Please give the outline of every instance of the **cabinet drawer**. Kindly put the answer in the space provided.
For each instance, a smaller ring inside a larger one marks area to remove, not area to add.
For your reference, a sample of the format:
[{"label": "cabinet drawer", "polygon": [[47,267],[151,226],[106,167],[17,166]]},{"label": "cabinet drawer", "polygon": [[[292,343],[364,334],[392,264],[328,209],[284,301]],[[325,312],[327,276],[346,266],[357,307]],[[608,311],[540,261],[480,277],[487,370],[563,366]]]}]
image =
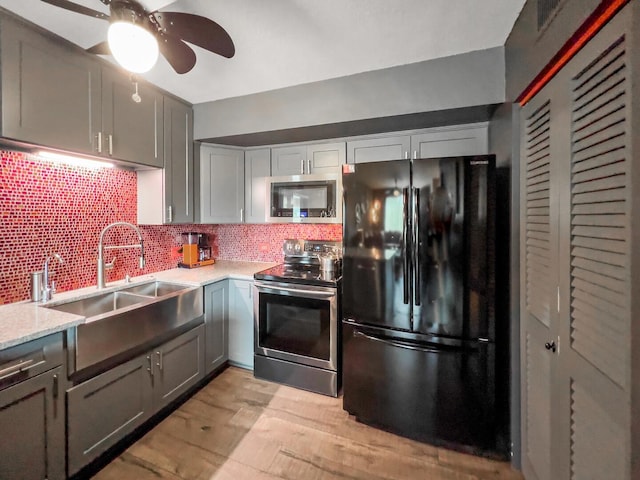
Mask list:
[{"label": "cabinet drawer", "polygon": [[0,351],[0,389],[2,389],[56,367],[62,365],[63,361],[63,338],[62,333],[57,333]]}]

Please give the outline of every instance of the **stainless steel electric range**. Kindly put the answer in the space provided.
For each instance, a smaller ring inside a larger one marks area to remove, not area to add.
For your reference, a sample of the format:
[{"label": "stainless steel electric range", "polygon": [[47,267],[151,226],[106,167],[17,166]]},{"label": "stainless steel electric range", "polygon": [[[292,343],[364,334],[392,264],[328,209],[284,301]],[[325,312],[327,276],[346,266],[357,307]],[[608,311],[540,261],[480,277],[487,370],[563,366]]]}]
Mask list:
[{"label": "stainless steel electric range", "polygon": [[340,343],[340,322],[341,243],[318,240],[285,240],[283,247],[285,263],[254,274],[254,316],[255,324],[254,373],[256,377],[336,397],[341,386]]}]

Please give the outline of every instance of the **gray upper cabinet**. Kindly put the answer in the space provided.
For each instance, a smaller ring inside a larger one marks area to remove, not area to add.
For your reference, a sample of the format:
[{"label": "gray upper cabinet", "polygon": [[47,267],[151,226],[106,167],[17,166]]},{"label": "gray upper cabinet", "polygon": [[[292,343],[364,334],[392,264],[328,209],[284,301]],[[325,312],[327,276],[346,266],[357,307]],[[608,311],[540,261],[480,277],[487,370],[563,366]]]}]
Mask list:
[{"label": "gray upper cabinet", "polygon": [[245,150],[245,223],[265,223],[266,203],[265,177],[271,176],[271,153],[269,148],[265,148],[254,150]]},{"label": "gray upper cabinet", "polygon": [[65,433],[65,416],[64,395],[59,384],[64,381],[62,364],[63,358],[62,334],[55,334],[50,336],[8,349],[0,351],[0,424],[2,428],[0,439],[0,478],[5,479],[17,478],[38,480],[47,479],[65,479],[64,437]]},{"label": "gray upper cabinet", "polygon": [[100,62],[73,45],[34,30],[7,15],[0,15],[0,50],[2,110],[1,135],[14,140],[84,154],[97,155],[142,166],[163,167],[162,130],[163,103],[160,91],[143,82],[139,83],[140,102],[135,102],[132,97],[136,87],[127,74],[117,68]]},{"label": "gray upper cabinet", "polygon": [[426,132],[412,135],[411,138],[411,150],[413,158],[425,158],[444,157],[488,154],[488,127],[487,123],[480,123],[476,124],[458,125],[457,126],[434,128]]},{"label": "gray upper cabinet", "polygon": [[95,134],[100,128],[100,96],[101,70],[99,64],[87,56],[73,54],[66,48],[4,16],[0,16],[0,57],[1,67],[2,113],[1,133],[3,137],[52,147],[93,154],[97,153],[97,138]]},{"label": "gray upper cabinet", "polygon": [[271,170],[273,176],[281,176],[324,173],[334,173],[338,172],[339,166],[346,162],[346,147],[344,142],[335,142],[333,143],[327,143],[307,145],[297,145],[277,147],[272,148],[271,153]]},{"label": "gray upper cabinet", "polygon": [[347,162],[351,164],[413,158],[428,158],[488,154],[488,125],[484,123],[477,123],[444,127],[432,128],[410,134],[359,139],[355,138],[347,142]]},{"label": "gray upper cabinet", "polygon": [[135,84],[119,71],[102,68],[102,120],[101,135],[103,143],[102,148],[103,154],[117,159],[154,167],[163,167],[164,163],[163,146],[163,95],[157,90],[144,83],[138,83],[140,102],[136,102],[132,96],[136,90]]},{"label": "gray upper cabinet", "polygon": [[393,160],[409,158],[409,154],[411,146],[411,138],[408,134],[407,135],[393,136],[355,140],[347,142],[347,162],[352,164]]},{"label": "gray upper cabinet", "polygon": [[242,223],[244,219],[244,187],[245,183],[244,170],[244,153],[242,149],[231,149],[202,144],[200,151],[200,223],[222,224],[227,223]]},{"label": "gray upper cabinet", "polygon": [[194,172],[193,129],[193,111],[190,105],[176,100],[171,97],[164,97],[163,135],[164,169],[139,170],[137,174],[138,178],[138,224],[182,224],[194,222]]}]

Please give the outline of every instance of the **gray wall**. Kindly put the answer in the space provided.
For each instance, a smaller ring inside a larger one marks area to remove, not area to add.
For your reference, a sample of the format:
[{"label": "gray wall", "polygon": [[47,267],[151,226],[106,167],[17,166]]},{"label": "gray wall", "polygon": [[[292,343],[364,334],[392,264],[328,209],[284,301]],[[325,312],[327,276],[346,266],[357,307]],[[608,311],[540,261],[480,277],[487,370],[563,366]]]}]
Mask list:
[{"label": "gray wall", "polygon": [[416,63],[250,95],[194,105],[195,138],[199,140],[245,134],[419,113],[457,109],[465,107],[503,103],[505,88],[504,51],[502,47],[478,51]]},{"label": "gray wall", "polygon": [[600,3],[600,0],[571,0],[561,1],[559,9],[539,32],[537,25],[537,0],[527,0],[505,44],[506,80],[506,101],[513,101],[518,97],[579,27],[588,17]]}]

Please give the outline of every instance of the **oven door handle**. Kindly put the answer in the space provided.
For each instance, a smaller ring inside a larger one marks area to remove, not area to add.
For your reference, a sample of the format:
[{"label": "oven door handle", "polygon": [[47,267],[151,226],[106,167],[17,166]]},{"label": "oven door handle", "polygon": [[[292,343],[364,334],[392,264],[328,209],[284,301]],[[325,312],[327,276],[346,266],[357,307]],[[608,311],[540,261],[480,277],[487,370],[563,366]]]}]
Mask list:
[{"label": "oven door handle", "polygon": [[336,296],[336,291],[321,291],[306,289],[302,289],[282,287],[278,286],[277,287],[273,287],[261,285],[255,285],[259,293],[271,293],[275,294],[282,293],[300,296],[302,295],[306,297],[312,298],[325,299],[329,299]]}]

